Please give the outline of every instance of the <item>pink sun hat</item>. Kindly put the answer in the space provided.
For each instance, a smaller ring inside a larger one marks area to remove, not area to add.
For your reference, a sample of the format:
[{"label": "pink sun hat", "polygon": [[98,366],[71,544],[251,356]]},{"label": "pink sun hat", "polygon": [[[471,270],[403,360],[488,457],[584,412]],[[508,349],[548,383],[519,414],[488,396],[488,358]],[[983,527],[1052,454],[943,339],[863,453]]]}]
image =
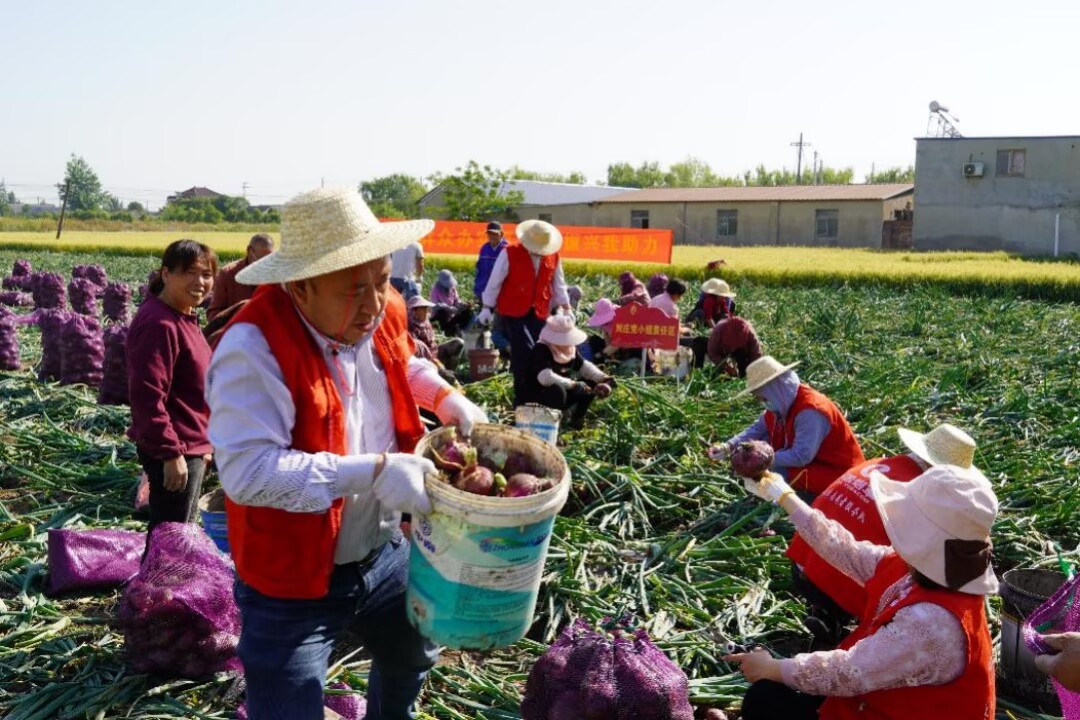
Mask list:
[{"label": "pink sun hat", "polygon": [[601,298],[596,303],[593,315],[589,318],[586,324],[590,327],[602,327],[612,322],[615,317],[615,306],[613,302],[606,298]]}]

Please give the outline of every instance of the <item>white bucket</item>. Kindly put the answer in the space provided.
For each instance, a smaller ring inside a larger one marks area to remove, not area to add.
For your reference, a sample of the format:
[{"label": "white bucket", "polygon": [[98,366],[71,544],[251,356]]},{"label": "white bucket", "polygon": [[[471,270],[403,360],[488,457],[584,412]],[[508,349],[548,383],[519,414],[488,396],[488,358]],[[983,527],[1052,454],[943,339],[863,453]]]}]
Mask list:
[{"label": "white bucket", "polygon": [[674,351],[657,350],[653,352],[653,361],[654,371],[662,376],[674,377],[679,380],[684,379],[690,372],[693,361],[693,352],[691,348],[685,347],[680,347]]},{"label": "white bucket", "polygon": [[[530,455],[533,464],[547,476],[560,479],[553,488],[538,494],[519,498],[486,497],[460,491],[435,478],[428,478],[425,485],[433,507],[432,514],[414,516],[410,528],[411,545],[407,605],[408,618],[423,636],[449,648],[485,650],[510,645],[523,637],[531,626],[554,520],[566,501],[570,485],[570,473],[561,454],[551,446],[520,430],[494,425],[481,425],[473,430],[472,441],[483,458],[501,450]],[[448,430],[441,428],[422,439],[415,452],[423,457],[445,441]]]},{"label": "white bucket", "polygon": [[523,431],[529,432],[552,445],[556,444],[558,437],[561,414],[559,410],[536,404],[525,404],[518,406],[515,410],[515,426]]}]

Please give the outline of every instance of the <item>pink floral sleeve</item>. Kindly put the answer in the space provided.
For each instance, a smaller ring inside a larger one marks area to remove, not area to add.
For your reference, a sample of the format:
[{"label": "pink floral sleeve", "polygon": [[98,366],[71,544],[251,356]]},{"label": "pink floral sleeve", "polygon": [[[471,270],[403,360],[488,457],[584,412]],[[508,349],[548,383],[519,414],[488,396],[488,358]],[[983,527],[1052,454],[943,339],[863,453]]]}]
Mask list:
[{"label": "pink floral sleeve", "polygon": [[958,619],[943,607],[929,603],[918,603],[899,610],[890,623],[871,636],[855,644],[851,649],[803,654],[781,661],[784,683],[804,693],[820,696],[853,697],[877,690],[924,685],[941,685],[955,680],[964,670],[967,652],[965,635]]},{"label": "pink floral sleeve", "polygon": [[880,561],[891,552],[891,548],[874,544],[866,541],[856,541],[854,537],[848,530],[838,523],[825,517],[822,513],[807,506],[801,506],[789,516],[796,530],[821,558],[863,586],[873,576]]}]

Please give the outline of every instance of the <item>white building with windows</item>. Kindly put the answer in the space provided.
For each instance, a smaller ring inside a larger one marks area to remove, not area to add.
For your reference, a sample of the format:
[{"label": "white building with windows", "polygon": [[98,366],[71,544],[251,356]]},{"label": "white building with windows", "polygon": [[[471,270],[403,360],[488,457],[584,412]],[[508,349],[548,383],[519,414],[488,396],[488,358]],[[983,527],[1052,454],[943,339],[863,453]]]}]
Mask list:
[{"label": "white building with windows", "polygon": [[662,188],[625,191],[588,203],[514,208],[522,219],[536,218],[547,219],[556,224],[672,229],[676,245],[786,245],[882,248],[884,223],[898,217],[908,217],[912,207],[913,189],[912,184],[882,184],[877,185],[812,185],[776,187]]},{"label": "white building with windows", "polygon": [[917,138],[915,198],[914,243],[917,249],[954,249],[1001,250],[1030,255],[1047,255],[1060,254],[1080,254],[1080,136],[1036,137]]}]

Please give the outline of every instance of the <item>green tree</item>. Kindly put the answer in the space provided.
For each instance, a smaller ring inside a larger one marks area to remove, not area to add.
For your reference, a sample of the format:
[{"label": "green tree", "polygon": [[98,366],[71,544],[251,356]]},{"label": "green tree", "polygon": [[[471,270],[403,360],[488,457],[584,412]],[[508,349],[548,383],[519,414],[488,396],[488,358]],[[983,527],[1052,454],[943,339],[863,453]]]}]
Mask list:
[{"label": "green tree", "polygon": [[418,202],[428,189],[420,179],[404,174],[393,174],[362,182],[359,187],[360,193],[371,209],[378,217],[391,218],[400,218],[417,217],[419,213]]},{"label": "green tree", "polygon": [[123,204],[121,200],[115,196],[109,193],[103,193],[103,203],[104,209],[111,213],[119,212],[123,210]]},{"label": "green tree", "polygon": [[583,185],[587,183],[587,178],[582,172],[574,171],[566,175],[559,173],[545,173],[526,170],[515,165],[509,171],[512,180],[527,180],[543,182],[563,183]]},{"label": "green tree", "polygon": [[913,183],[915,179],[915,169],[913,165],[909,165],[905,168],[897,167],[888,168],[881,171],[872,172],[866,176],[865,182],[869,184],[894,183]]},{"label": "green tree", "polygon": [[4,181],[0,180],[0,217],[9,215],[11,211],[11,205],[19,202],[14,193],[7,190]]},{"label": "green tree", "polygon": [[105,193],[103,193],[100,180],[83,157],[73,154],[67,163],[64,181],[56,186],[62,199],[65,192],[65,187],[69,187],[67,198],[67,206],[70,211],[89,211],[101,209],[105,201]]},{"label": "green tree", "polygon": [[738,186],[745,184],[741,177],[723,177],[715,174],[707,163],[695,157],[691,156],[682,162],[672,164],[664,176],[664,186],[675,188],[702,187]]},{"label": "green tree", "polygon": [[[746,173],[746,184],[756,186],[790,186],[800,184],[795,172],[787,168],[783,168],[779,170],[769,170],[763,165],[759,165],[751,172]],[[801,184],[805,185],[820,184],[850,184],[854,177],[854,171],[851,167],[839,169],[827,167],[819,168],[816,184],[814,170],[810,167],[802,172]]]},{"label": "green tree", "polygon": [[665,172],[658,162],[643,162],[639,167],[635,168],[630,163],[616,163],[608,166],[608,173],[607,185],[614,186],[642,188],[663,187],[665,182]]},{"label": "green tree", "polygon": [[432,176],[435,180],[441,180],[448,218],[454,220],[483,221],[495,218],[511,220],[515,217],[513,207],[524,200],[524,193],[517,190],[504,191],[504,184],[510,180],[510,172],[493,168],[489,165],[480,165],[471,159],[466,166],[455,168],[455,173],[446,177]]},{"label": "green tree", "polygon": [[145,213],[145,207],[140,202],[136,201],[132,201],[127,204],[126,210],[131,213]]}]

